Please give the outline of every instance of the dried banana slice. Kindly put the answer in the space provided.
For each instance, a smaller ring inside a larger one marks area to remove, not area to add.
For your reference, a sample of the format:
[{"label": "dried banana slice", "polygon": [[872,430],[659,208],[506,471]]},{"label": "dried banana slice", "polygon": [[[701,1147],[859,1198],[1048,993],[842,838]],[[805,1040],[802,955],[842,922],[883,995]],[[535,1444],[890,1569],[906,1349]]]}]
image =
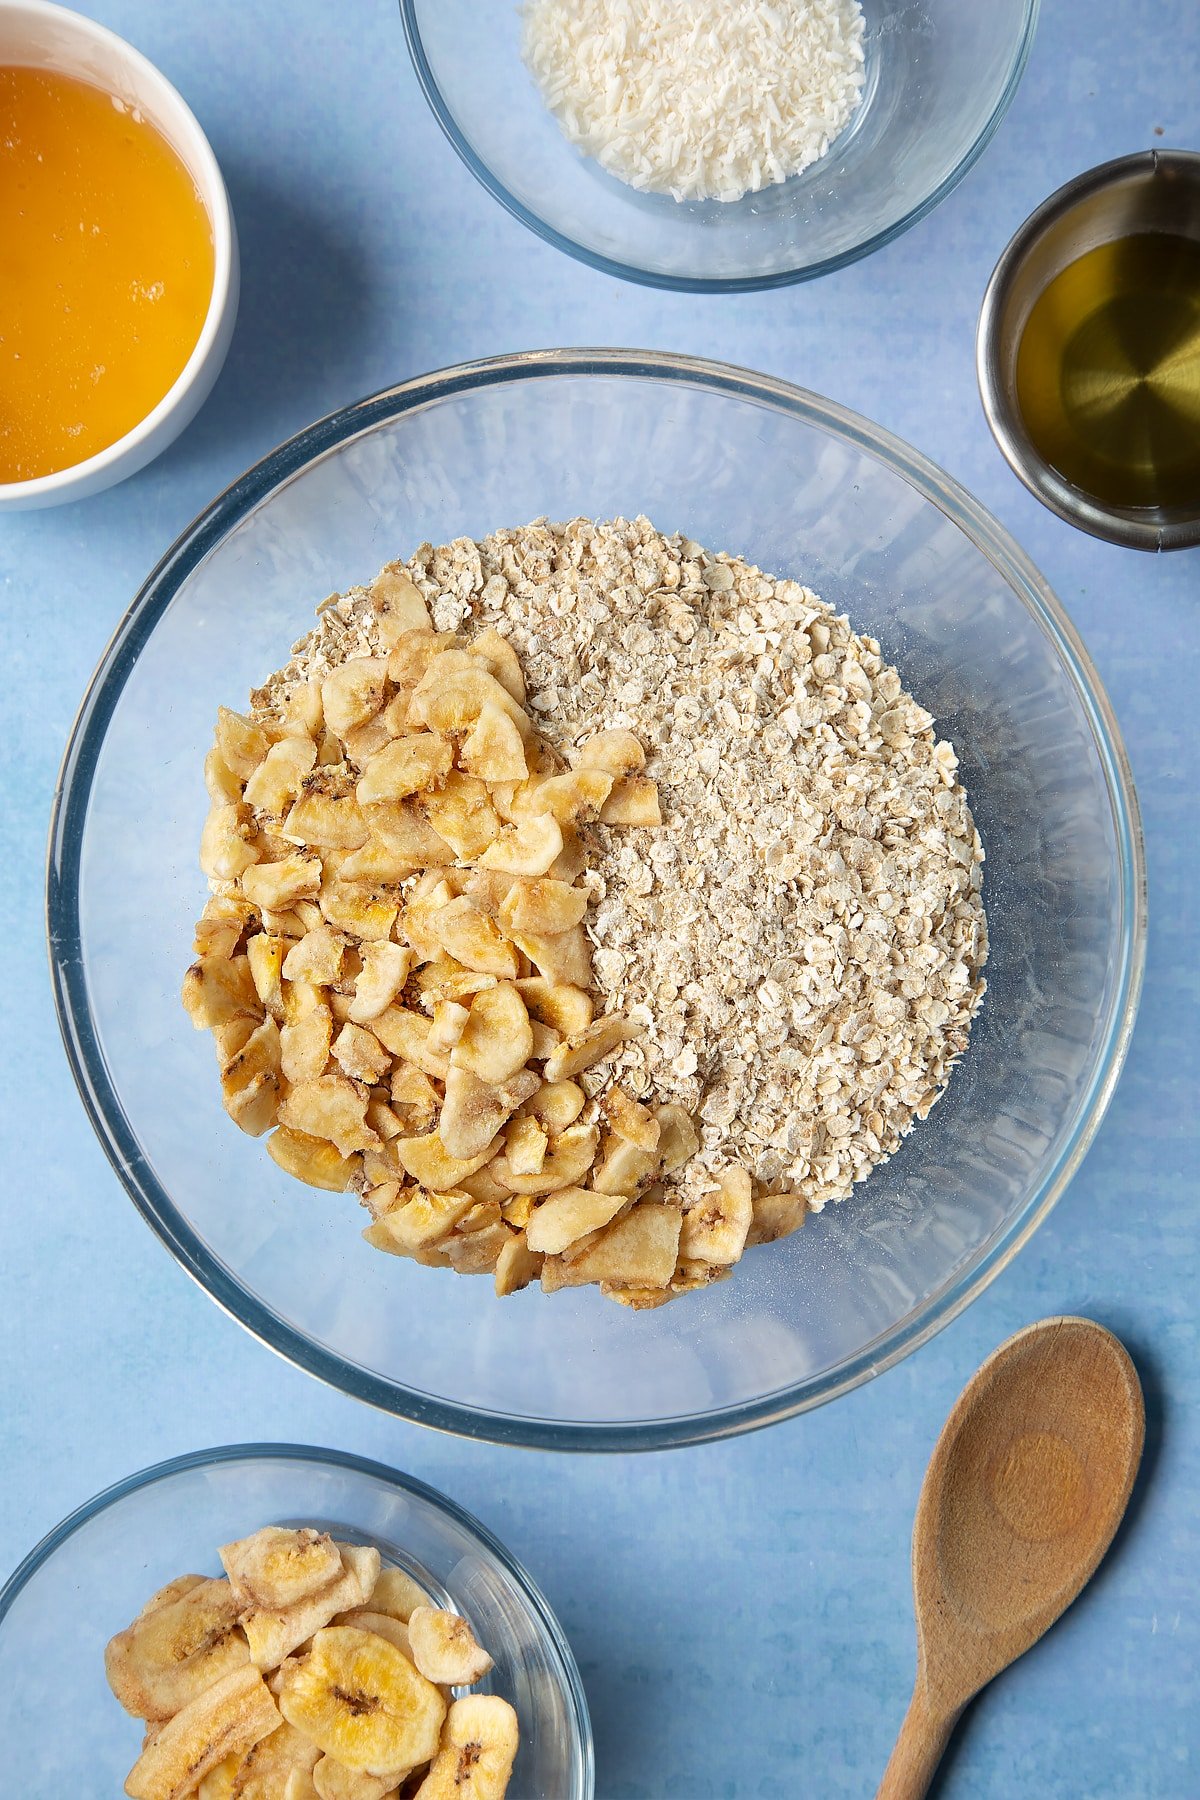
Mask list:
[{"label": "dried banana slice", "polygon": [[169,1589],[161,1590],[138,1618],[109,1642],[104,1657],[109,1686],[122,1706],[133,1715],[149,1721],[167,1720],[207,1687],[250,1662],[249,1650],[238,1623],[242,1606],[228,1581],[196,1579],[186,1590],[171,1597]]},{"label": "dried banana slice", "polygon": [[131,1800],[182,1800],[193,1793],[202,1779],[230,1755],[242,1756],[277,1729],[281,1721],[279,1711],[259,1672],[247,1666],[229,1673],[203,1690],[179,1711],[150,1739],[126,1780],[125,1791]]},{"label": "dried banana slice", "polygon": [[415,1608],[429,1605],[430,1598],[425,1589],[407,1572],[397,1567],[387,1567],[382,1570],[369,1596],[367,1604],[372,1612],[385,1614],[406,1623]]},{"label": "dried banana slice", "polygon": [[447,1704],[436,1686],[424,1678],[398,1649],[380,1637],[343,1625],[316,1631],[309,1655],[289,1672],[283,1683],[278,1705],[285,1718],[345,1768],[371,1774],[405,1773],[436,1755]]},{"label": "dried banana slice", "polygon": [[310,1776],[320,1754],[317,1748],[285,1721],[269,1735],[263,1738],[243,1756],[231,1755],[204,1777],[197,1791],[197,1800],[279,1800],[292,1773]]},{"label": "dried banana slice", "polygon": [[388,1800],[399,1792],[394,1775],[378,1776],[350,1769],[332,1757],[321,1756],[313,1771],[313,1786],[320,1800]]},{"label": "dried banana slice", "polygon": [[377,1548],[344,1545],[337,1545],[342,1563],[342,1574],[321,1591],[286,1609],[256,1609],[245,1614],[243,1624],[253,1661],[260,1670],[272,1670],[316,1632],[326,1625],[338,1613],[364,1604],[377,1581],[380,1567],[380,1557]]},{"label": "dried banana slice", "polygon": [[453,1702],[447,1715],[440,1750],[413,1800],[503,1800],[519,1746],[518,1717],[509,1703],[498,1696],[467,1696]]},{"label": "dried banana slice", "polygon": [[717,1190],[701,1197],[683,1216],[679,1253],[684,1260],[721,1265],[735,1264],[742,1255],[753,1219],[750,1176],[746,1170],[732,1166],[721,1175]]},{"label": "dried banana slice", "polygon": [[468,1621],[454,1612],[422,1606],[415,1609],[407,1622],[412,1659],[419,1672],[432,1682],[453,1686],[470,1686],[482,1679],[493,1667],[493,1659],[479,1644]]},{"label": "dried banana slice", "polygon": [[243,1606],[255,1609],[285,1610],[323,1591],[344,1574],[341,1552],[330,1536],[310,1529],[296,1530],[267,1526],[247,1538],[223,1546],[218,1552],[235,1594]]}]

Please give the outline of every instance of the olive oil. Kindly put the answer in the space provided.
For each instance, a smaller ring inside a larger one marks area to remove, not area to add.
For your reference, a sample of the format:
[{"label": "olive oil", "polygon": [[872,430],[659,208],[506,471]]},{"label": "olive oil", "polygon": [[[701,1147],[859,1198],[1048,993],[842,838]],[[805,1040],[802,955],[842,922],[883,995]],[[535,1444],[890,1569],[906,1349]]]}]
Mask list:
[{"label": "olive oil", "polygon": [[1164,509],[1200,506],[1200,242],[1162,233],[1141,233],[1097,247],[1073,262],[1054,279],[1031,310],[1018,351],[1017,394],[1026,429],[1042,457],[1071,484],[1110,506]]},{"label": "olive oil", "polygon": [[183,371],[202,330],[212,295],[215,257],[210,219],[187,169],[161,134],[120,98],[73,77],[38,68],[0,66],[0,482],[27,480],[72,466],[116,442],[150,413]]}]

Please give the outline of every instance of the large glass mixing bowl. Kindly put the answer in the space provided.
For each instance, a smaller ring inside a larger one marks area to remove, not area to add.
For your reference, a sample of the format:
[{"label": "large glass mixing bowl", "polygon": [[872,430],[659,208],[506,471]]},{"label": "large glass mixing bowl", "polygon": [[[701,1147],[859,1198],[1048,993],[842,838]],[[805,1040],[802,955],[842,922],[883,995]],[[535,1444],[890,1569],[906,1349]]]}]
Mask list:
[{"label": "large glass mixing bowl", "polygon": [[734,202],[677,202],[667,195],[635,191],[568,143],[522,60],[522,20],[515,0],[400,0],[400,13],[417,74],[430,106],[457,153],[485,188],[518,219],[553,245],[604,272],[668,289],[719,292],[775,287],[826,273],[886,245],[939,204],[973,165],[996,131],[1017,89],[1032,45],[1039,0],[863,0],[865,75],[861,104],[826,155],[795,177]]},{"label": "large glass mixing bowl", "polygon": [[[66,755],[50,841],[49,924],[54,983],[68,1051],[87,1109],[126,1191],[186,1270],[254,1333],[300,1365],[364,1400],[437,1426],[494,1439],[564,1448],[651,1447],[697,1441],[781,1418],[844,1392],[918,1346],[979,1293],[1046,1215],[1080,1161],[1113,1089],[1133,1024],[1144,949],[1143,865],[1135,794],[1110,707],[1067,616],[1017,546],[966,493],[899,441],[824,399],[737,369],[651,354],[562,350],[497,360],[420,378],[333,415],[278,450],[216,501],[165,556],[117,633],[90,688]],[[587,1289],[495,1299],[490,1284],[382,1256],[362,1242],[357,1201],[298,1186],[224,1116],[207,1035],[194,1033],[178,998],[204,888],[196,855],[207,804],[201,769],[219,702],[240,705],[312,621],[314,604],[416,546],[533,520],[636,513],[809,584],[874,636],[954,744],[987,854],[984,893],[992,931],[988,999],[945,1097],[887,1166],[785,1243],[749,1252],[732,1280],[653,1312],[631,1313]]]}]

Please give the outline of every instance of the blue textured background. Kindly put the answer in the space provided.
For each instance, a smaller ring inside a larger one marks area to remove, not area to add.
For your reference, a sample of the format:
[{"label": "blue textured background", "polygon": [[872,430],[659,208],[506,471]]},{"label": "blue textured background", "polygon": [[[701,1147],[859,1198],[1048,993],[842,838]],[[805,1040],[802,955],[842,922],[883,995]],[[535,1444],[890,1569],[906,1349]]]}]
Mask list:
[{"label": "blue textured background", "polygon": [[[598,277],[529,236],[478,188],[441,138],[417,92],[392,0],[94,0],[84,7],[138,44],[180,86],[212,138],[232,192],[244,249],[244,300],[231,357],[213,398],[185,437],[150,470],[87,504],[0,520],[4,785],[0,821],[0,1148],[8,1186],[0,1227],[0,1572],[70,1508],[129,1470],[201,1444],[256,1437],[330,1443],[385,1459],[447,1490],[491,1524],[542,1581],[575,1646],[594,1712],[601,1800],[871,1794],[904,1708],[914,1665],[907,1544],[917,1485],[945,1412],[979,1360],[1018,1326],[1049,1312],[1084,1311],[1120,1330],[1139,1362],[1151,1413],[1146,1471],[1119,1546],[1082,1602],[969,1715],[953,1749],[942,1795],[1141,1796],[1200,1795],[1200,1344],[1197,1331],[1197,944],[1196,715],[1200,686],[1200,552],[1154,559],[1087,541],[1040,509],[1007,471],[987,434],[974,389],[972,328],[988,272],[1011,231],[1052,188],[1092,163],[1154,144],[1200,145],[1200,16],[1196,0],[1048,0],[1026,81],[997,139],[948,203],[885,252],[821,283],[737,300],[672,297]],[[112,628],[156,558],[210,497],[281,438],[349,399],[423,370],[498,351],[575,342],[659,347],[734,360],[808,384],[882,422],[940,462],[992,507],[1038,562],[1079,625],[1121,718],[1145,812],[1153,921],[1145,999],[1124,1079],[1090,1157],[1049,1223],[981,1301],[915,1358],[831,1408],[736,1443],[636,1459],[557,1459],[450,1441],[368,1412],[277,1362],[186,1281],[135,1215],[90,1134],[67,1073],[51,1008],[43,946],[41,861],[55,773],[78,698]]]}]

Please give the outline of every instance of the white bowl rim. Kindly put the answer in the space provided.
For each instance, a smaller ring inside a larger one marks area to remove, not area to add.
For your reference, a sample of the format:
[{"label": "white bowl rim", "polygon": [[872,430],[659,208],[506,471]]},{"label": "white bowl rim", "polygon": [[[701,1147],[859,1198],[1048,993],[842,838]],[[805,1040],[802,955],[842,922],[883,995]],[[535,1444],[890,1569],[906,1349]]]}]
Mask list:
[{"label": "white bowl rim", "polygon": [[81,39],[104,47],[125,63],[133,75],[154,93],[181,136],[189,140],[185,148],[173,140],[172,146],[200,191],[214,233],[214,271],[210,302],[200,334],[183,370],[152,410],[127,433],[85,460],[28,480],[0,483],[0,511],[9,506],[30,506],[55,496],[67,499],[75,486],[92,488],[96,478],[138,450],[162,425],[199,378],[221,330],[234,279],[235,255],[232,211],[218,160],[196,117],[173,84],[142,52],[109,28],[52,0],[0,0],[0,13],[52,19],[78,32]]},{"label": "white bowl rim", "polygon": [[[221,1308],[277,1354],[341,1391],[392,1414],[454,1434],[536,1449],[597,1452],[649,1451],[723,1439],[785,1419],[837,1398],[901,1361],[957,1317],[1010,1262],[1052,1210],[1084,1158],[1112,1098],[1130,1045],[1143,983],[1147,930],[1146,866],[1140,811],[1132,772],[1111,703],[1071,618],[1038,570],[999,522],[967,490],[903,440],[844,406],[778,378],[731,365],[667,352],[577,348],[521,352],[458,365],[411,379],[333,412],[276,448],[214,500],[171,547],[147,578],[100,661],[73,725],[56,788],[47,852],[47,934],[53,996],[69,1065],[89,1119],[127,1195],[181,1266]],[[412,1389],[400,1379],[378,1375],[299,1333],[211,1255],[150,1168],[108,1074],[92,1019],[82,956],[78,885],[80,848],[98,754],[125,682],[148,637],[184,582],[239,520],[316,461],[377,427],[457,392],[566,375],[690,383],[787,412],[881,462],[954,523],[998,572],[1055,646],[1089,723],[1113,813],[1119,920],[1119,962],[1105,1038],[1060,1149],[1020,1209],[956,1276],[904,1318],[822,1375],[716,1409],[634,1421],[583,1422],[504,1414]]]}]

